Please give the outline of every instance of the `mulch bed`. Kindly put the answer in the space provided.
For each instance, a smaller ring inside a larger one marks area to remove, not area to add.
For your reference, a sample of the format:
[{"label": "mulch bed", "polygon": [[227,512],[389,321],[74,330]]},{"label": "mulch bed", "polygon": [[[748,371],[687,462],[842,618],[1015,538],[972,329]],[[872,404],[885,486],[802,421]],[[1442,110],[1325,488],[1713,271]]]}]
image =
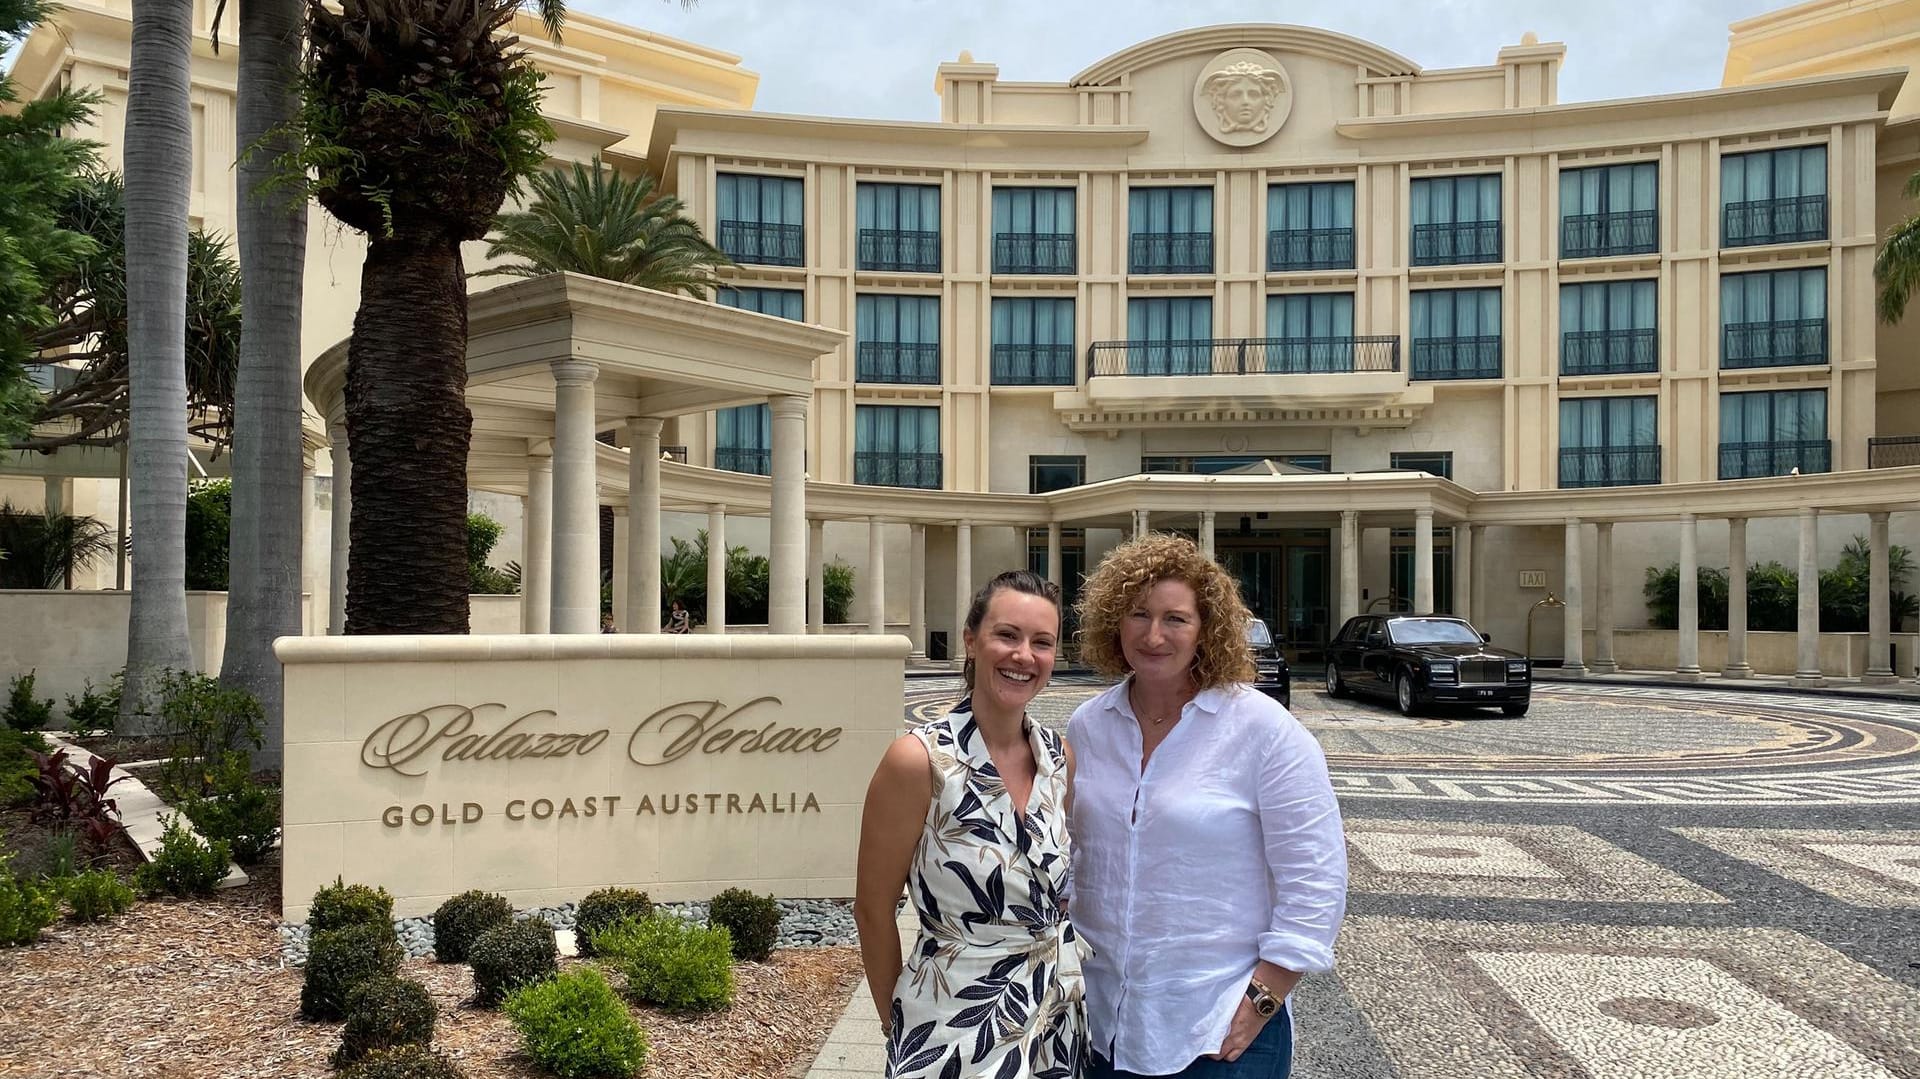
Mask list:
[{"label": "mulch bed", "polygon": [[170,754],[171,744],[169,738],[156,736],[135,736],[111,734],[107,735],[72,738],[68,740],[96,755],[109,758],[118,763],[164,759]]},{"label": "mulch bed", "polygon": [[[62,832],[78,832],[78,822],[52,820],[44,822],[33,822],[30,807],[0,808],[0,852],[12,852],[15,856],[11,866],[12,872],[39,875],[50,869],[50,847]],[[83,841],[78,844],[74,854],[83,863],[75,868],[114,868],[127,878],[145,860],[124,831],[116,831],[113,842],[104,851],[88,852]]]},{"label": "mulch bed", "polygon": [[[33,947],[0,951],[0,1075],[60,1079],[266,1079],[330,1076],[327,1059],[339,1043],[339,1025],[308,1023],[297,1017],[301,971],[283,965],[278,934],[278,882],[270,867],[247,886],[197,901],[143,901],[119,918],[97,926],[56,925]],[[779,951],[767,964],[739,964],[736,1003],[724,1012],[690,1017],[632,1006],[652,1045],[644,1074],[651,1079],[786,1079],[803,1073],[839,1016],[860,976],[858,951],[838,948]],[[467,968],[409,959],[402,973],[425,984],[441,1008],[434,1046],[457,1061],[470,1079],[534,1079],[544,1073],[518,1051],[518,1037],[503,1013],[468,1007],[473,984]]]}]

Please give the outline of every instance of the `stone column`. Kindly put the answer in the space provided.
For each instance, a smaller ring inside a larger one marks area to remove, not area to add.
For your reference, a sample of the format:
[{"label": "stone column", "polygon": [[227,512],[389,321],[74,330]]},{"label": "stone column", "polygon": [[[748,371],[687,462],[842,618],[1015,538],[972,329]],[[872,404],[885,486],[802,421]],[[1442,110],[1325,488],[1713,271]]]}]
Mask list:
[{"label": "stone column", "polygon": [[1472,622],[1479,608],[1473,603],[1474,573],[1474,526],[1462,523],[1453,526],[1454,545],[1453,550],[1454,573],[1453,580],[1453,607],[1457,616]]},{"label": "stone column", "polygon": [[955,527],[955,566],[954,621],[948,650],[951,664],[954,669],[962,669],[965,658],[964,633],[966,618],[973,594],[971,538],[972,526],[971,521],[959,521]]},{"label": "stone column", "polygon": [[[310,458],[303,462],[300,490],[300,516],[301,550],[300,589],[308,598],[307,603],[318,603],[318,593],[323,584],[319,579],[322,551],[316,549],[319,528],[315,511],[317,500],[317,474]],[[307,626],[308,612],[312,609],[303,603],[302,634],[310,632]]]},{"label": "stone column", "polygon": [[599,521],[597,495],[594,385],[599,371],[595,363],[570,359],[553,361],[552,368],[556,385],[553,455],[553,515],[552,527],[551,632],[566,634],[599,633]]},{"label": "stone column", "polygon": [[824,633],[825,619],[824,586],[824,574],[826,560],[824,546],[824,520],[809,518],[808,523],[808,632],[816,634]]},{"label": "stone column", "polygon": [[328,417],[333,467],[328,634],[343,635],[345,626],[351,513],[351,469],[348,437],[344,413]]},{"label": "stone column", "polygon": [[1339,531],[1340,583],[1339,601],[1341,622],[1360,614],[1360,531],[1358,523],[1358,510],[1341,510]]},{"label": "stone column", "polygon": [[867,580],[864,590],[866,594],[868,634],[882,634],[886,633],[885,610],[884,533],[881,518],[868,516]]},{"label": "stone column", "polygon": [[1584,676],[1587,672],[1583,662],[1584,653],[1583,566],[1580,546],[1582,523],[1578,518],[1567,518],[1565,522],[1564,543],[1564,637],[1562,674],[1575,677]]},{"label": "stone column", "polygon": [[1698,553],[1698,529],[1696,515],[1689,513],[1682,515],[1680,537],[1677,655],[1675,677],[1684,681],[1695,681],[1701,677],[1699,662]]},{"label": "stone column", "polygon": [[1062,539],[1062,525],[1058,522],[1050,522],[1047,527],[1047,550],[1046,579],[1058,586],[1064,587],[1063,574]]},{"label": "stone column", "polygon": [[625,422],[629,455],[628,511],[632,538],[626,559],[615,561],[625,569],[625,590],[628,619],[619,623],[622,632],[656,634],[660,631],[661,590],[660,577],[660,441],[663,422],[658,418],[632,417]]},{"label": "stone column", "polygon": [[1797,641],[1798,652],[1796,673],[1790,684],[1796,687],[1818,687],[1826,683],[1819,664],[1818,589],[1819,564],[1817,534],[1817,511],[1811,507],[1803,507],[1799,513]]},{"label": "stone column", "polygon": [[528,493],[525,500],[525,516],[523,532],[522,589],[523,633],[544,634],[551,632],[551,553],[553,518],[553,461],[547,452],[531,453],[528,458]]},{"label": "stone column", "polygon": [[805,632],[806,604],[806,578],[805,457],[808,399],[797,396],[781,395],[769,399],[772,416],[772,491],[770,521],[770,631],[781,634],[799,634]]},{"label": "stone column", "polygon": [[1897,680],[1890,663],[1890,574],[1889,513],[1885,511],[1869,513],[1870,537],[1869,652],[1862,681],[1867,684],[1887,684]]},{"label": "stone column", "polygon": [[1468,591],[1471,608],[1478,616],[1486,611],[1485,590],[1486,575],[1482,552],[1485,546],[1485,526],[1469,525],[1465,530],[1471,534],[1470,545],[1471,565]]},{"label": "stone column", "polygon": [[707,560],[705,633],[724,634],[727,626],[726,607],[726,590],[727,549],[725,530],[726,513],[724,504],[715,503],[708,506],[708,556]]},{"label": "stone column", "polygon": [[1747,660],[1748,593],[1747,568],[1747,518],[1730,518],[1728,522],[1729,580],[1729,598],[1726,664],[1722,672],[1724,678],[1739,679],[1751,677],[1752,670]]},{"label": "stone column", "polygon": [[631,633],[640,632],[635,625],[633,592],[628,588],[631,578],[631,552],[633,548],[633,534],[631,512],[628,506],[613,504],[611,508],[613,520],[612,578],[610,582],[613,624],[618,633]]},{"label": "stone column", "polygon": [[926,655],[926,529],[925,523],[915,522],[910,525],[909,628],[909,634],[912,640],[911,658],[924,659]]},{"label": "stone column", "polygon": [[1136,508],[1133,512],[1134,518],[1132,538],[1137,539],[1145,535],[1150,528],[1150,515],[1148,510]]},{"label": "stone column", "polygon": [[1415,531],[1414,576],[1414,608],[1417,614],[1431,614],[1434,609],[1433,564],[1433,512],[1431,508],[1420,508],[1416,510]]},{"label": "stone column", "polygon": [[1614,653],[1614,622],[1613,599],[1612,522],[1596,522],[1595,658],[1589,669],[1593,674],[1610,674],[1618,671]]},{"label": "stone column", "polygon": [[1199,544],[1201,551],[1207,558],[1212,559],[1216,558],[1216,515],[1214,510],[1204,510],[1199,512]]}]

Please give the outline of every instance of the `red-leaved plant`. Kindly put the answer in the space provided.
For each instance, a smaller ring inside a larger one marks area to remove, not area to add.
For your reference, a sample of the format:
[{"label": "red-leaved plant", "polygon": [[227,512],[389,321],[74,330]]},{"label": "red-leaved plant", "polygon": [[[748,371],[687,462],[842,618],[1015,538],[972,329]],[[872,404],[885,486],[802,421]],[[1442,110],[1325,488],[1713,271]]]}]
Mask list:
[{"label": "red-leaved plant", "polygon": [[28,777],[37,794],[32,813],[35,822],[60,821],[78,821],[85,849],[97,855],[105,851],[122,828],[116,800],[107,796],[108,789],[129,777],[124,774],[115,776],[116,761],[93,755],[84,769],[71,766],[68,752],[63,749],[49,754],[32,753],[39,774]]}]

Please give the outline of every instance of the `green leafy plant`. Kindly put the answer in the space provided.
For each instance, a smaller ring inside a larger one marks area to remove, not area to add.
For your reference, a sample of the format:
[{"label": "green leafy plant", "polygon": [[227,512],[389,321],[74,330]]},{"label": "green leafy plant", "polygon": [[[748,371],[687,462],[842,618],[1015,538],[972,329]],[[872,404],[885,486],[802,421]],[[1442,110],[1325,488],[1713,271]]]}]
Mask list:
[{"label": "green leafy plant", "polygon": [[[1819,574],[1819,628],[1825,632],[1865,632],[1868,627],[1871,587],[1869,551],[1865,538],[1857,536],[1843,549],[1836,566]],[[1790,632],[1798,628],[1798,573],[1775,561],[1747,567],[1748,630]],[[1662,567],[1648,567],[1643,591],[1648,607],[1650,624],[1657,629],[1675,629],[1678,625],[1679,570],[1676,562]],[[1920,613],[1920,598],[1902,591],[1915,569],[1910,549],[1894,544],[1889,549],[1889,616],[1896,626]],[[1700,629],[1726,629],[1729,601],[1726,570],[1704,567],[1698,569]]]},{"label": "green leafy plant", "polygon": [[91,517],[20,509],[0,501],[0,562],[0,588],[55,589],[63,587],[71,574],[114,552],[116,540],[105,524]]},{"label": "green leafy plant", "polygon": [[553,930],[546,922],[530,919],[501,925],[485,930],[473,941],[468,956],[476,990],[476,1002],[484,1007],[495,1006],[513,989],[553,975],[557,972],[557,947]]},{"label": "green leafy plant", "polygon": [[626,977],[628,993],[637,1000],[673,1009],[706,1010],[721,1008],[731,1003],[735,987],[730,936],[725,928],[692,924],[670,914],[656,913],[646,918],[624,921],[594,937],[595,953],[607,958]]},{"label": "green leafy plant", "polygon": [[393,934],[393,898],[385,889],[358,884],[347,885],[338,875],[336,881],[317,890],[311,901],[308,917],[309,928],[316,933],[362,924],[377,927]]},{"label": "green leafy plant", "polygon": [[505,897],[477,890],[471,890],[450,898],[442,903],[433,916],[436,960],[445,963],[466,963],[473,942],[486,930],[513,922],[513,907]]},{"label": "green leafy plant", "polygon": [[728,888],[714,897],[709,904],[709,920],[712,924],[726,929],[730,935],[733,958],[755,962],[764,962],[769,958],[777,940],[781,914],[777,901],[770,895],[760,895],[738,888]]},{"label": "green leafy plant", "polygon": [[115,675],[115,683],[105,692],[96,692],[90,680],[85,682],[81,696],[66,695],[68,731],[76,737],[82,737],[110,733],[115,729],[118,717],[121,675]]},{"label": "green leafy plant", "polygon": [[654,905],[646,892],[626,888],[608,887],[591,892],[578,905],[575,915],[575,929],[580,954],[587,957],[594,954],[592,942],[595,935],[624,920],[645,918],[653,913]]},{"label": "green leafy plant", "polygon": [[849,619],[855,592],[855,574],[852,568],[837,556],[823,567],[823,620],[830,624],[846,623]]},{"label": "green leafy plant", "polygon": [[264,711],[257,699],[243,689],[223,686],[215,679],[195,672],[167,671],[159,685],[161,731],[171,746],[169,758],[158,768],[157,782],[163,794],[176,803],[208,794],[214,782],[213,768],[229,752],[249,753],[261,747]]},{"label": "green leafy plant", "polygon": [[370,976],[348,990],[345,1000],[345,1020],[341,1045],[332,1058],[335,1068],[347,1067],[376,1051],[411,1045],[429,1046],[434,1031],[437,1010],[431,995],[420,983],[396,976]]},{"label": "green leafy plant", "polygon": [[15,875],[9,865],[12,855],[0,854],[0,948],[29,944],[37,940],[41,930],[55,921],[59,914],[59,892],[56,886]]},{"label": "green leafy plant", "polygon": [[258,865],[272,851],[280,828],[280,790],[253,781],[245,754],[233,750],[221,755],[208,771],[207,795],[184,798],[179,807],[204,837],[228,841],[235,861],[243,866]]},{"label": "green leafy plant", "polygon": [[411,1045],[369,1053],[356,1064],[340,1073],[339,1079],[465,1079],[464,1074],[452,1061],[424,1046]]},{"label": "green leafy plant", "polygon": [[28,803],[34,799],[36,788],[31,780],[40,773],[33,755],[48,753],[51,747],[44,737],[34,732],[18,731],[8,727],[0,727],[0,806],[12,806]]},{"label": "green leafy plant", "polygon": [[507,573],[489,564],[489,557],[504,531],[504,526],[486,514],[470,512],[467,517],[467,560],[470,594],[516,594],[519,590],[518,580]]},{"label": "green leafy plant", "polygon": [[229,584],[229,560],[232,500],[232,485],[228,478],[194,481],[190,488],[186,509],[186,588],[190,590],[227,591]]},{"label": "green leafy plant", "polygon": [[131,907],[135,899],[135,892],[112,871],[105,869],[93,869],[65,881],[62,892],[72,918],[77,921],[89,923],[98,922],[124,912]]},{"label": "green leafy plant", "polygon": [[368,979],[396,974],[404,954],[390,927],[359,923],[312,933],[302,987],[300,1011],[305,1018],[323,1021],[345,1018],[349,992]]},{"label": "green leafy plant", "polygon": [[43,729],[51,722],[54,703],[52,698],[40,699],[34,694],[37,670],[31,670],[25,674],[14,676],[10,681],[7,705],[4,715],[7,726],[18,731],[38,731]]},{"label": "green leafy plant", "polygon": [[547,1071],[564,1079],[621,1079],[638,1074],[645,1063],[648,1049],[647,1037],[601,972],[589,965],[515,990],[506,998],[505,1009],[522,1038],[526,1054]]},{"label": "green leafy plant", "polygon": [[230,849],[224,841],[208,842],[193,832],[178,815],[168,815],[164,820],[164,829],[160,848],[150,862],[136,870],[135,885],[143,892],[150,895],[166,894],[183,896],[211,894],[228,873],[231,860]]}]

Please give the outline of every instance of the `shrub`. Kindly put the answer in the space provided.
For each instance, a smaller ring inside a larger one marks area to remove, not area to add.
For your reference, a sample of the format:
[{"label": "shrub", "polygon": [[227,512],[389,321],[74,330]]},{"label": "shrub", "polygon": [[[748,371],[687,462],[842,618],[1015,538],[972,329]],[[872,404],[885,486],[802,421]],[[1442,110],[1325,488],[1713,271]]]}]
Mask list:
[{"label": "shrub", "polygon": [[109,917],[125,912],[134,903],[135,893],[111,870],[97,869],[85,872],[66,881],[62,890],[73,920],[90,923],[102,921]]},{"label": "shrub", "polygon": [[473,942],[486,930],[513,922],[513,907],[503,896],[476,890],[471,890],[447,899],[433,915],[436,960],[445,963],[466,963]]},{"label": "shrub", "polygon": [[313,933],[302,986],[300,1013],[308,1019],[333,1020],[345,1017],[348,994],[366,979],[396,974],[403,955],[390,926],[352,925]]},{"label": "shrub", "polygon": [[377,1051],[370,1054],[340,1075],[339,1079],[465,1079],[464,1073],[451,1061],[423,1046],[405,1046],[399,1048]]},{"label": "shrub", "polygon": [[360,924],[376,926],[393,935],[392,896],[383,888],[375,888],[360,884],[348,885],[339,876],[335,883],[321,888],[313,896],[308,915],[308,927],[315,933]]},{"label": "shrub", "polygon": [[165,894],[180,896],[211,894],[229,870],[231,858],[229,846],[223,841],[208,842],[191,831],[178,815],[168,815],[165,824],[160,849],[149,863],[140,867],[135,876],[135,885],[148,895]]},{"label": "shrub", "polygon": [[757,895],[740,888],[730,888],[714,896],[709,907],[710,924],[725,928],[730,935],[734,959],[762,962],[768,959],[776,943],[781,916],[778,904],[771,895]]},{"label": "shrub", "polygon": [[513,594],[519,592],[519,584],[515,577],[489,564],[489,557],[504,531],[504,526],[484,513],[469,513],[467,517],[467,561],[469,577],[469,592],[475,594]]},{"label": "shrub", "polygon": [[36,699],[34,692],[37,671],[31,670],[26,674],[13,677],[10,682],[8,700],[4,715],[7,726],[18,731],[37,731],[46,727],[51,721],[54,702],[52,698]]},{"label": "shrub", "polygon": [[584,897],[576,910],[575,927],[579,951],[583,957],[595,954],[591,943],[593,936],[624,920],[645,918],[653,912],[653,903],[645,892],[626,888],[610,887],[597,890]]},{"label": "shrub", "polygon": [[227,591],[229,581],[231,509],[231,480],[224,478],[191,483],[186,506],[186,589],[199,591]]},{"label": "shrub", "polygon": [[163,794],[175,801],[206,795],[211,784],[210,769],[231,751],[249,752],[261,748],[263,711],[258,701],[244,690],[221,686],[215,679],[194,672],[166,671],[159,686],[158,712],[162,732],[171,744],[170,757],[160,768],[158,779]]},{"label": "shrub", "polygon": [[68,731],[77,736],[111,733],[117,724],[120,692],[119,683],[123,675],[116,675],[114,684],[104,693],[96,692],[89,679],[84,683],[82,694],[77,698],[69,693],[66,697]]},{"label": "shrub", "polygon": [[89,516],[13,508],[11,504],[0,500],[0,551],[7,556],[0,560],[0,588],[58,589],[68,584],[73,573],[113,553],[117,543],[113,533],[103,522]]},{"label": "shrub", "polygon": [[694,925],[669,914],[657,913],[647,918],[623,922],[595,937],[596,952],[611,959],[626,977],[628,992],[638,1000],[676,1009],[701,1010],[720,1008],[730,1004],[734,990],[730,934],[723,927]]},{"label": "shrub", "polygon": [[855,590],[855,576],[853,568],[837,557],[823,567],[823,620],[829,624],[839,624],[849,621]]},{"label": "shrub", "polygon": [[485,930],[472,942],[468,957],[475,984],[477,1002],[483,1006],[494,1006],[514,989],[557,973],[557,948],[553,930],[545,921],[531,919],[501,925]]},{"label": "shrub", "polygon": [[421,984],[396,976],[372,976],[364,979],[347,992],[342,1045],[332,1059],[336,1068],[349,1066],[375,1051],[411,1045],[426,1046],[431,1043],[436,1017],[436,1007],[428,991]]},{"label": "shrub", "polygon": [[222,755],[208,772],[208,795],[183,799],[181,809],[199,832],[210,839],[226,840],[230,845],[235,861],[244,866],[256,865],[272,851],[280,827],[280,798],[278,789],[253,782],[246,754],[231,750]]},{"label": "shrub", "polygon": [[10,806],[27,803],[34,798],[35,790],[32,778],[40,773],[32,754],[50,751],[50,744],[38,733],[17,731],[9,727],[0,726],[0,806]]},{"label": "shrub", "polygon": [[16,877],[8,865],[11,855],[0,855],[0,948],[29,944],[36,940],[41,930],[55,921],[60,912],[57,886],[40,883],[25,877]]},{"label": "shrub", "polygon": [[516,990],[507,999],[504,1007],[520,1034],[527,1054],[547,1071],[564,1079],[622,1079],[637,1074],[645,1063],[648,1047],[647,1037],[600,971],[588,965]]}]

